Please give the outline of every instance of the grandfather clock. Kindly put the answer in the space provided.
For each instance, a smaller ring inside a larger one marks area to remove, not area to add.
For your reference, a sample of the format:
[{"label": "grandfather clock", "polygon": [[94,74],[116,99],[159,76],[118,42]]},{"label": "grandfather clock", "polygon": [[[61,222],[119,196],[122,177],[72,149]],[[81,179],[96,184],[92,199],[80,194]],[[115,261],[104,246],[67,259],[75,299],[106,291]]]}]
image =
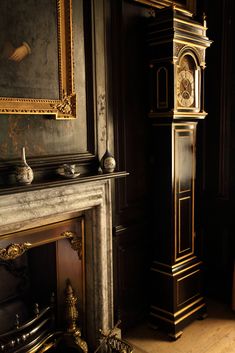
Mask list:
[{"label": "grandfather clock", "polygon": [[197,252],[195,248],[194,209],[195,205],[196,131],[198,119],[204,119],[207,114],[204,110],[204,88],[205,50],[211,43],[206,36],[206,27],[205,18],[202,24],[193,20],[191,13],[173,6],[156,12],[156,16],[148,25],[148,49],[150,88],[149,117],[152,123],[152,136],[154,160],[153,169],[153,183],[154,223],[153,227],[154,249],[154,259],[151,269],[151,301],[150,320],[152,325],[165,328],[172,337],[176,339],[181,336],[183,327],[198,316],[203,317],[206,311],[206,307],[202,293],[202,261],[196,256]]}]

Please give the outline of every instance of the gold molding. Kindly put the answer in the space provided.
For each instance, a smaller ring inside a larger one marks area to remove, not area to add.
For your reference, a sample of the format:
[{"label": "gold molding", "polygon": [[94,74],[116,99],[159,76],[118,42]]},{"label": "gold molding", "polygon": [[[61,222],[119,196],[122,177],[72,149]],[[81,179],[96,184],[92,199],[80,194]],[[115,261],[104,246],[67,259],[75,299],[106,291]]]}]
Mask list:
[{"label": "gold molding", "polygon": [[174,318],[178,316],[182,313],[187,310],[191,307],[203,300],[203,297],[201,297],[199,298],[193,302],[189,304],[182,309],[181,309],[178,311],[174,313],[171,312],[167,310],[159,308],[160,307],[154,306],[150,306],[155,310],[157,310],[167,314],[170,316],[174,317]]},{"label": "gold molding", "polygon": [[198,311],[202,308],[206,306],[204,302],[203,304],[202,304],[189,312],[180,318],[178,320],[174,321],[170,319],[168,319],[160,315],[158,315],[154,313],[151,312],[150,314],[153,316],[158,318],[162,320],[173,324],[174,325],[176,325],[185,319],[190,316],[197,311]]},{"label": "gold molding", "polygon": [[13,260],[20,256],[24,254],[26,250],[28,250],[32,245],[31,243],[25,242],[26,243],[18,244],[10,244],[8,247],[4,248],[0,248],[0,259],[3,260]]},{"label": "gold molding", "polygon": [[196,259],[196,258],[195,254],[194,256],[188,259],[178,263],[171,266],[172,265],[168,265],[157,261],[154,261],[155,264],[159,264],[160,265],[168,268],[173,269],[176,267],[180,266],[185,263],[188,262],[192,261],[192,260]]},{"label": "gold molding", "polygon": [[[180,194],[180,178],[178,181],[179,184],[177,186],[177,181],[174,174],[174,205],[175,218],[174,220],[175,224],[174,229],[175,235],[174,233],[175,243],[175,261],[182,259],[191,255],[194,253],[194,198],[195,180],[194,182],[195,176],[195,143],[196,135],[195,124],[193,127],[190,122],[188,129],[181,129],[174,125],[174,157],[175,155],[174,173],[178,170],[179,166],[179,157],[178,159],[179,151],[179,146],[178,139],[187,137],[190,139],[192,147],[192,166],[191,189],[191,195],[183,198],[178,198],[177,195]],[[191,198],[191,252],[188,253],[182,256],[178,256],[180,252],[181,234],[181,230],[179,226],[180,222],[180,212],[179,205],[180,199]],[[178,132],[188,132],[189,135],[185,136],[180,136]],[[180,123],[178,126],[180,127]]]},{"label": "gold molding", "polygon": [[45,99],[25,98],[0,97],[0,114],[23,114],[46,115],[51,115],[57,119],[69,119],[76,118],[76,95],[74,85],[74,70],[73,47],[72,18],[72,0],[56,0],[57,20],[58,52],[57,51],[58,59],[58,68],[59,90],[59,99]]},{"label": "gold molding", "polygon": [[158,9],[162,9],[167,7],[171,7],[178,11],[179,11],[190,17],[192,17],[193,14],[191,10],[192,8],[192,6],[190,6],[190,0],[187,0],[186,8],[182,6],[179,2],[171,0],[132,0],[134,1],[146,5],[157,8]]},{"label": "gold molding", "polygon": [[[207,41],[210,43],[205,42],[208,44],[205,45],[197,44],[190,42],[192,41],[186,41],[185,39],[185,41],[177,39],[173,39],[174,44],[175,43],[178,43],[194,47],[199,48],[205,49],[206,48],[210,46],[211,45],[211,41]],[[170,41],[164,41],[167,42],[172,42],[172,40]],[[159,41],[157,44],[160,43]]]},{"label": "gold molding", "polygon": [[156,272],[161,273],[170,277],[174,277],[176,275],[174,273],[170,273],[160,270],[156,269],[152,267],[151,266],[150,270]]},{"label": "gold molding", "polygon": [[203,30],[208,30],[206,29],[208,28],[203,25],[199,25],[201,24],[194,23],[190,21],[183,20],[178,18],[175,18],[174,20],[181,23],[189,25],[190,27],[194,27],[199,28]]},{"label": "gold molding", "polygon": [[202,264],[202,261],[200,261],[190,266],[175,273],[169,273],[165,271],[159,270],[152,267],[151,268],[150,270],[152,271],[161,273],[168,276],[173,277],[178,276],[178,275],[191,269],[194,267],[198,266]]}]

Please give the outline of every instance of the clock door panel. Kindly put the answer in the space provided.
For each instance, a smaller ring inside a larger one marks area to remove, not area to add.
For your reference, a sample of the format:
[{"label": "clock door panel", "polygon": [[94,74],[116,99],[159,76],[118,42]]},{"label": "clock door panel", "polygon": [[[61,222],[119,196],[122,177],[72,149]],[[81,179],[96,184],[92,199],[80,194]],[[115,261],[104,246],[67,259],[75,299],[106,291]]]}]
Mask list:
[{"label": "clock door panel", "polygon": [[175,169],[175,243],[175,261],[179,261],[193,254],[194,248],[194,211],[193,207],[194,201],[194,169],[195,161],[194,163],[195,149],[195,125],[177,125],[174,130],[175,152],[174,151]]}]

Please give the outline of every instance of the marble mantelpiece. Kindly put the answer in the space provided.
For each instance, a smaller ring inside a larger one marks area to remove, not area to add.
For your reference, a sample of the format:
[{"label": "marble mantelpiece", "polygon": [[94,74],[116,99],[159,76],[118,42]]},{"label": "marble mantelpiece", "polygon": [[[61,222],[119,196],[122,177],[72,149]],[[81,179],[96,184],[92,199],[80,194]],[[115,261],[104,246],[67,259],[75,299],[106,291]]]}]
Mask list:
[{"label": "marble mantelpiece", "polygon": [[3,240],[7,234],[28,229],[32,229],[36,227],[56,222],[62,218],[66,220],[82,213],[85,215],[86,232],[85,233],[85,250],[86,254],[85,259],[86,283],[86,314],[88,341],[91,346],[96,346],[100,328],[105,331],[113,327],[113,282],[112,259],[112,236],[111,203],[111,181],[107,179],[96,181],[91,181],[84,183],[73,183],[65,185],[52,187],[47,189],[31,190],[15,194],[0,196],[0,239]]}]

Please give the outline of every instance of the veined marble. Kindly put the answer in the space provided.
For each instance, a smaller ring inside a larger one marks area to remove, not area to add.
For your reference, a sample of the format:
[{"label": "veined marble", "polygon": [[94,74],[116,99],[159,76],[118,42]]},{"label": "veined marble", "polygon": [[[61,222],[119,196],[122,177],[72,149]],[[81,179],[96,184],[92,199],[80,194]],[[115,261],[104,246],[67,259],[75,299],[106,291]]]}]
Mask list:
[{"label": "veined marble", "polygon": [[85,260],[86,282],[86,314],[88,337],[88,341],[90,345],[95,346],[98,338],[100,329],[106,331],[113,327],[113,276],[112,253],[112,235],[111,190],[110,180],[102,180],[55,187],[41,190],[29,191],[12,195],[6,195],[0,196],[0,236],[19,231],[28,229],[56,222],[59,217],[70,218],[82,212],[85,216],[86,233],[85,234],[85,247],[86,253]]}]

